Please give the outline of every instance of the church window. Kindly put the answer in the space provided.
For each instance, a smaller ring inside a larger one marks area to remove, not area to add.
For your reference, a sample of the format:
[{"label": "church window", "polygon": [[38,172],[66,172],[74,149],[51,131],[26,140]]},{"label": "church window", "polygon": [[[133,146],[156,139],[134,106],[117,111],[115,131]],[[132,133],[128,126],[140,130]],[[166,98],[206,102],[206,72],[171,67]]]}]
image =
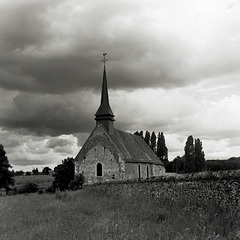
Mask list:
[{"label": "church window", "polygon": [[141,177],[141,167],[142,166],[138,165],[138,173],[140,179]]},{"label": "church window", "polygon": [[97,176],[102,176],[102,165],[103,164],[99,163],[97,165]]}]

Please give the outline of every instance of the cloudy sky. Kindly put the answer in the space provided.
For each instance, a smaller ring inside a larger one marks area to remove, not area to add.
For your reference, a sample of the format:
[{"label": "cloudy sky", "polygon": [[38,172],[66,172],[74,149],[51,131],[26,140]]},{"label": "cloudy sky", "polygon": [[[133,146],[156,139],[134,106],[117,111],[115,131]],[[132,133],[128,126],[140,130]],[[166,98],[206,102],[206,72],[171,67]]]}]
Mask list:
[{"label": "cloudy sky", "polygon": [[204,0],[200,1],[186,0],[135,0],[131,1],[125,0],[87,0],[0,0],[0,143],[4,145],[8,157],[15,170],[31,170],[35,166],[41,170],[43,166],[54,167],[67,157],[75,157],[95,125],[94,115],[99,105],[103,66],[101,62],[103,52],[107,51],[107,74],[111,107],[116,117],[115,127],[132,133],[137,130],[164,131],[170,160],[179,155],[183,155],[187,136],[191,135],[202,140],[206,159],[222,159],[240,155],[240,95],[240,0]]}]

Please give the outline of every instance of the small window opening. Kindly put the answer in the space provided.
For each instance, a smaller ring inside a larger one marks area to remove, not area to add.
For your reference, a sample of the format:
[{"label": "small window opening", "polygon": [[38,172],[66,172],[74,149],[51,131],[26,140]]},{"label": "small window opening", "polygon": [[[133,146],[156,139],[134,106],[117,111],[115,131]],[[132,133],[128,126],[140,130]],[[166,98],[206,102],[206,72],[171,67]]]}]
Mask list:
[{"label": "small window opening", "polygon": [[141,168],[139,164],[138,166],[138,170],[139,178],[141,178]]},{"label": "small window opening", "polygon": [[103,164],[99,163],[97,165],[97,176],[102,176],[102,165]]},{"label": "small window opening", "polygon": [[147,178],[149,178],[149,168],[147,164]]}]

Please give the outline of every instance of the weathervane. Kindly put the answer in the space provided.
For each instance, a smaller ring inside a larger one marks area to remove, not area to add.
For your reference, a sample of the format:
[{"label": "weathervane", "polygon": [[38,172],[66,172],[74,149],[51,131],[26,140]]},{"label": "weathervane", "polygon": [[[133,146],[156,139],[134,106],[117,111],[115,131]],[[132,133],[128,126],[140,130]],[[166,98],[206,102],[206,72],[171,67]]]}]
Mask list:
[{"label": "weathervane", "polygon": [[105,66],[106,61],[108,61],[106,58],[107,53],[105,51],[103,54],[103,60],[101,60],[104,64],[104,68]]}]

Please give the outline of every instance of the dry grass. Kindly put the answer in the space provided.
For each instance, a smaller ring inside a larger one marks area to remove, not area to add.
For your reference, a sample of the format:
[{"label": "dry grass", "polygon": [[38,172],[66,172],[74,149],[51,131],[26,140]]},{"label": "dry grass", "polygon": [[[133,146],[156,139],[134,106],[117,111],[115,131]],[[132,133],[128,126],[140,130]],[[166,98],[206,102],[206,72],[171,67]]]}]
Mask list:
[{"label": "dry grass", "polygon": [[208,205],[193,201],[190,204],[187,198],[181,201],[169,198],[162,198],[158,200],[128,197],[126,198],[107,195],[105,193],[91,189],[84,189],[76,192],[57,192],[53,195],[47,194],[39,195],[35,194],[25,195],[8,196],[0,198],[0,239],[7,240],[29,239],[64,240],[69,239],[73,240],[108,239],[120,240],[125,239],[156,240],[154,239],[171,240],[178,239],[191,240],[198,239],[207,240],[240,239],[240,221],[239,209],[224,208],[210,203]]}]

